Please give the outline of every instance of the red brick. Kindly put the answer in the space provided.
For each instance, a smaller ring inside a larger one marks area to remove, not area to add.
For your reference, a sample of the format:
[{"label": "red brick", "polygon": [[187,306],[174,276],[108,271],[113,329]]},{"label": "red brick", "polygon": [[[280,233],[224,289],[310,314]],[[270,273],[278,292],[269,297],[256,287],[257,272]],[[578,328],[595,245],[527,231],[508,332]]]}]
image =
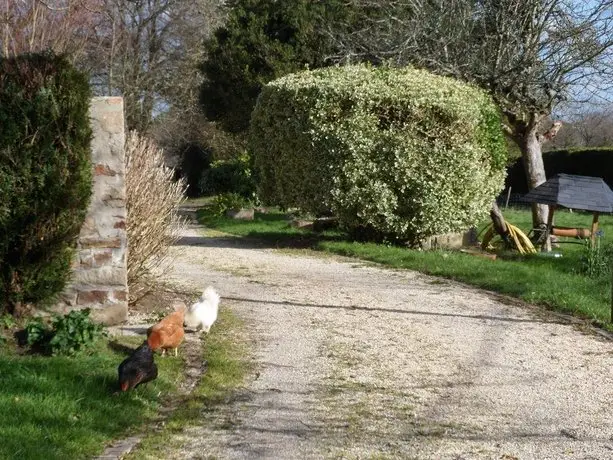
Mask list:
[{"label": "red brick", "polygon": [[82,249],[93,248],[121,248],[121,238],[93,238],[80,238],[79,242]]},{"label": "red brick", "polygon": [[112,259],[112,250],[107,250],[109,251],[101,252],[94,254],[94,258],[96,266],[106,265],[109,261],[110,263]]},{"label": "red brick", "polygon": [[93,258],[88,258],[84,259],[81,259],[80,263],[77,267],[73,267],[73,269],[79,268],[83,268],[87,269],[92,268],[94,267]]},{"label": "red brick", "polygon": [[77,298],[77,304],[81,305],[93,303],[105,303],[108,299],[109,291],[92,290],[90,291],[79,291]]},{"label": "red brick", "polygon": [[113,176],[117,175],[117,172],[111,169],[110,169],[108,165],[98,164],[94,166],[94,174],[95,176],[99,176],[103,175],[106,176]]},{"label": "red brick", "polygon": [[115,300],[123,301],[127,301],[128,295],[127,291],[123,290],[113,291],[113,296]]}]

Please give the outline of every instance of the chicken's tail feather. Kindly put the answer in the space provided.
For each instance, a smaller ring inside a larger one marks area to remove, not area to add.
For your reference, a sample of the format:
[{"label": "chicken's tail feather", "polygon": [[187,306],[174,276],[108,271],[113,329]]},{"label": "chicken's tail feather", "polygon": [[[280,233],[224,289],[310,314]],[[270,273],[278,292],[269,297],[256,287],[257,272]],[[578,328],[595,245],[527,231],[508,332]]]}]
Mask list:
[{"label": "chicken's tail feather", "polygon": [[147,340],[147,342],[151,350],[155,350],[159,348],[162,344],[162,339],[161,335],[158,330],[153,330],[149,336]]}]

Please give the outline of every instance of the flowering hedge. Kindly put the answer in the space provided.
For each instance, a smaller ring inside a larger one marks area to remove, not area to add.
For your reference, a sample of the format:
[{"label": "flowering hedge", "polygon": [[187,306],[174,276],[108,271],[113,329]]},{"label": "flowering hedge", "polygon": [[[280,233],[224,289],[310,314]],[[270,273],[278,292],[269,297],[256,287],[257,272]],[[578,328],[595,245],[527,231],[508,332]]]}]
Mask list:
[{"label": "flowering hedge", "polygon": [[360,65],[313,70],[289,75],[274,81],[264,87],[252,116],[250,142],[260,183],[259,195],[263,201],[319,214],[333,213],[348,230],[368,229],[379,235],[415,243],[427,236],[464,229],[486,215],[494,198],[504,185],[506,149],[498,110],[486,93],[470,85],[415,69],[374,68]]}]

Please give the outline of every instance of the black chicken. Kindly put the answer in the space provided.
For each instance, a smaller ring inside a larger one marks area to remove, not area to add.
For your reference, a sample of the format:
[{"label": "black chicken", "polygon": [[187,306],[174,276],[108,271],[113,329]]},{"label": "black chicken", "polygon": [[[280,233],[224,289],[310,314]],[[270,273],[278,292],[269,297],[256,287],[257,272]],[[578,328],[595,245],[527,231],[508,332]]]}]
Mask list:
[{"label": "black chicken", "polygon": [[146,341],[142,345],[137,348],[133,353],[120,364],[118,369],[119,379],[119,383],[121,391],[126,391],[134,388],[140,384],[154,380],[158,374],[158,370],[153,357],[153,352]]}]

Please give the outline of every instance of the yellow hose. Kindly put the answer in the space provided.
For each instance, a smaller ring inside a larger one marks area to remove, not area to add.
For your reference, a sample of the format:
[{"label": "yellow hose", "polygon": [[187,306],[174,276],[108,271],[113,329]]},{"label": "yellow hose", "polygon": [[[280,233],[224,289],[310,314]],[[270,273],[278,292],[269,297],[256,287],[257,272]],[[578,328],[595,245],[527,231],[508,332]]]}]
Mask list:
[{"label": "yellow hose", "polygon": [[[525,233],[515,225],[511,224],[505,220],[505,221],[509,234],[513,241],[517,249],[520,254],[528,254],[537,252],[532,243]],[[494,238],[497,235],[494,229],[493,223],[488,226],[483,238],[481,245],[482,249],[487,249]]]}]

